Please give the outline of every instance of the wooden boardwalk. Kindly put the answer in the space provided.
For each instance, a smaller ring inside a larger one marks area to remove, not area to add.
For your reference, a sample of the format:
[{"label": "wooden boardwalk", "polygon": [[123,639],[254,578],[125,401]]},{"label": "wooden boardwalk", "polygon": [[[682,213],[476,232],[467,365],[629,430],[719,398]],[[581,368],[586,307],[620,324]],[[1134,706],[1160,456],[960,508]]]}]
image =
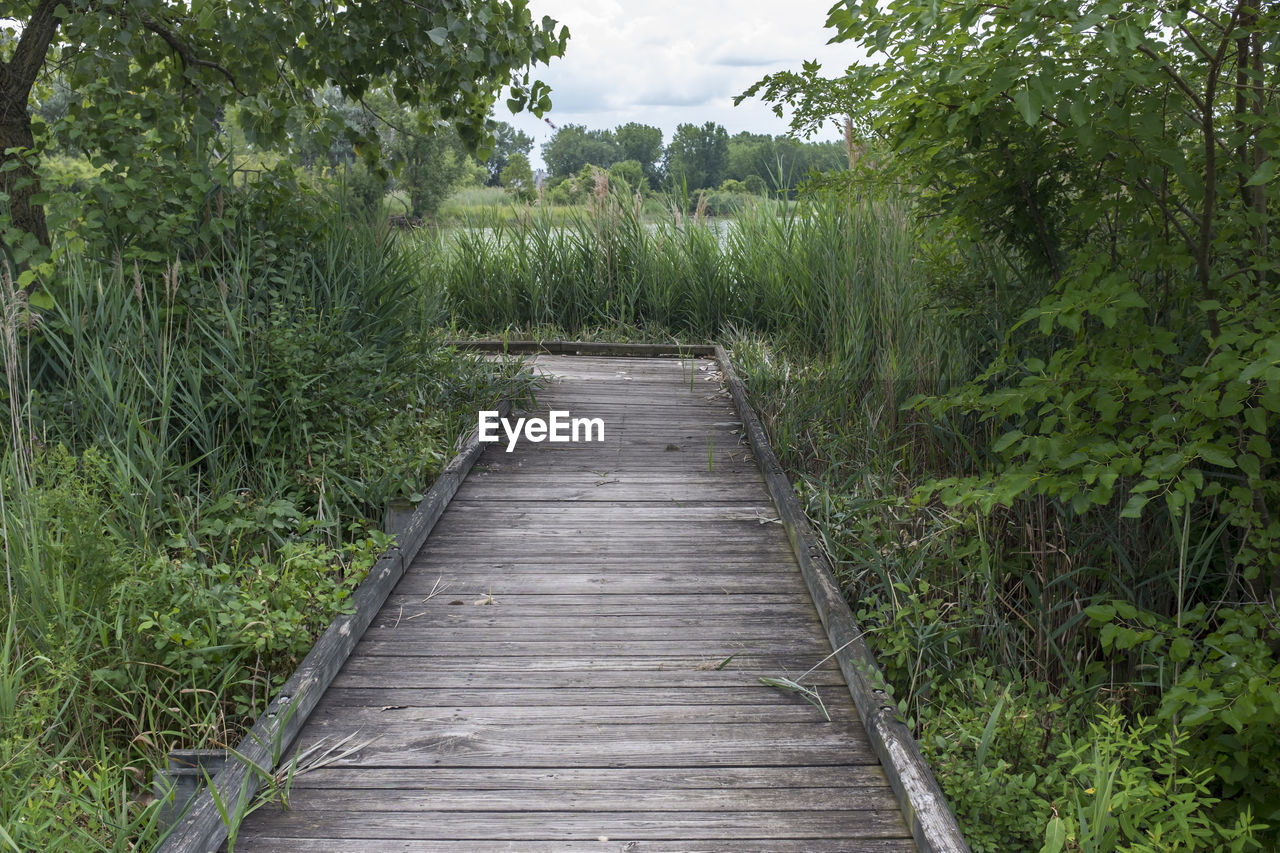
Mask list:
[{"label": "wooden boardwalk", "polygon": [[736,414],[709,361],[538,356],[539,368],[557,377],[539,394],[539,407],[605,419],[603,443],[490,445],[301,732],[298,746],[363,745],[355,753],[294,777],[288,811],[269,804],[246,818],[234,847],[238,851],[460,851],[806,851],[914,851],[915,846],[834,661],[826,661],[805,682],[817,687],[831,719],[800,697],[760,684],[760,676],[799,676],[832,652],[755,462],[740,438]]}]

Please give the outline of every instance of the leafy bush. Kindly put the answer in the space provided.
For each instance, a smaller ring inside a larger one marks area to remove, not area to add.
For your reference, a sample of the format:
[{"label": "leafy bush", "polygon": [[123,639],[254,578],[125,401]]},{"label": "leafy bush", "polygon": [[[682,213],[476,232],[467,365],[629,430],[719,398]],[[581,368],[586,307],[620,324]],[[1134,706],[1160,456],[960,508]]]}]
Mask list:
[{"label": "leafy bush", "polygon": [[1090,726],[1090,736],[1081,739],[1058,758],[1075,762],[1068,773],[1074,784],[1058,815],[1048,822],[1043,853],[1060,853],[1065,850],[1093,853],[1116,850],[1150,853],[1157,851],[1240,851],[1262,849],[1246,809],[1233,822],[1224,824],[1215,819],[1214,807],[1220,804],[1203,782],[1208,771],[1183,762],[1187,754],[1163,728],[1139,718],[1130,723],[1113,707],[1102,712]]},{"label": "leafy bush", "polygon": [[[210,562],[195,551],[184,548],[153,559],[116,588],[122,605],[136,614],[141,658],[198,683],[211,683],[230,661],[251,667],[251,677],[234,693],[220,698],[230,715],[249,718],[287,677],[333,617],[345,611],[350,594],[389,543],[385,535],[372,530],[362,538],[334,547],[308,539],[288,539],[268,556],[258,553],[237,553],[231,562]],[[201,533],[236,526],[253,507],[237,501],[239,514],[204,522]],[[271,516],[297,524],[297,511],[279,501],[266,508]],[[121,672],[99,674],[121,688],[126,682]],[[251,521],[250,530],[260,529],[261,522]]]},{"label": "leafy bush", "polygon": [[1175,740],[1184,765],[1197,771],[1196,784],[1219,802],[1211,812],[1217,821],[1228,826],[1251,815],[1269,827],[1280,826],[1280,745],[1272,735],[1280,719],[1280,661],[1276,653],[1280,637],[1273,610],[1257,605],[1212,610],[1201,604],[1171,619],[1138,609],[1124,600],[1092,606],[1087,612],[1099,630],[1101,646],[1115,656],[1133,655],[1139,671],[1150,672],[1160,690],[1156,719]]}]

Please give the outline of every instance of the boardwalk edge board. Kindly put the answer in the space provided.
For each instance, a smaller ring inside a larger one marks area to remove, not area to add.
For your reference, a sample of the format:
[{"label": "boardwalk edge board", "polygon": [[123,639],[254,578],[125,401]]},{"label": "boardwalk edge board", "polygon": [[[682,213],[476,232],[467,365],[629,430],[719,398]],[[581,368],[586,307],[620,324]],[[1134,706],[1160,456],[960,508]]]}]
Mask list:
[{"label": "boardwalk edge board", "polygon": [[865,729],[881,763],[921,853],[971,853],[939,785],[888,694],[884,677],[865,641],[804,512],[764,430],[749,403],[743,386],[722,346],[714,346],[715,355],[802,572]]},{"label": "boardwalk edge board", "polygon": [[[203,786],[179,821],[158,848],[158,853],[207,853],[218,850],[230,831],[221,814],[240,815],[254,797],[264,776],[274,773],[278,764],[421,547],[484,448],[473,429],[464,442],[461,449],[440,474],[399,535],[397,544],[380,557],[351,597],[355,612],[337,616],[232,753],[236,760],[211,778],[211,786]],[[497,407],[504,417],[510,413],[511,402],[503,399]]]},{"label": "boardwalk edge board", "polygon": [[538,354],[631,357],[710,357],[716,355],[717,347],[710,345],[690,345],[668,344],[554,341],[510,340],[490,339],[492,340],[450,341],[455,348],[483,352],[505,353],[512,355],[534,355]]}]

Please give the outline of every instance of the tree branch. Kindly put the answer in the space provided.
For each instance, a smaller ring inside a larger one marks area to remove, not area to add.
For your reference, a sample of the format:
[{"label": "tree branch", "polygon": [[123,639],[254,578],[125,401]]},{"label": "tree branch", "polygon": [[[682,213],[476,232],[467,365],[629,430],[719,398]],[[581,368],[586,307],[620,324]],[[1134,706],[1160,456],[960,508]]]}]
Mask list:
[{"label": "tree branch", "polygon": [[164,40],[187,67],[212,69],[224,76],[234,90],[242,96],[246,96],[231,71],[219,63],[199,57],[192,46],[184,41],[172,30],[166,27],[144,11],[139,17],[143,27]]}]

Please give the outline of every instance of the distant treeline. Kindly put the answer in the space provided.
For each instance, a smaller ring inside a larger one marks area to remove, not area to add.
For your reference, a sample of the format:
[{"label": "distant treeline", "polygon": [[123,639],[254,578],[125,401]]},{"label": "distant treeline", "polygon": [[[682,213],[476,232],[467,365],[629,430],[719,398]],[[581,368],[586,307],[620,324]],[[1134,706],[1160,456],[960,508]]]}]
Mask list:
[{"label": "distant treeline", "polygon": [[593,130],[581,125],[564,125],[541,149],[550,177],[543,190],[552,193],[571,179],[583,176],[584,168],[595,167],[608,170],[613,181],[622,180],[636,190],[682,190],[723,189],[750,193],[793,192],[812,170],[824,171],[848,166],[845,147],[839,142],[803,142],[789,137],[743,132],[730,136],[724,127],[712,121],[702,125],[680,124],[670,142],[664,146],[662,129],[637,123],[624,124],[612,130]]}]

